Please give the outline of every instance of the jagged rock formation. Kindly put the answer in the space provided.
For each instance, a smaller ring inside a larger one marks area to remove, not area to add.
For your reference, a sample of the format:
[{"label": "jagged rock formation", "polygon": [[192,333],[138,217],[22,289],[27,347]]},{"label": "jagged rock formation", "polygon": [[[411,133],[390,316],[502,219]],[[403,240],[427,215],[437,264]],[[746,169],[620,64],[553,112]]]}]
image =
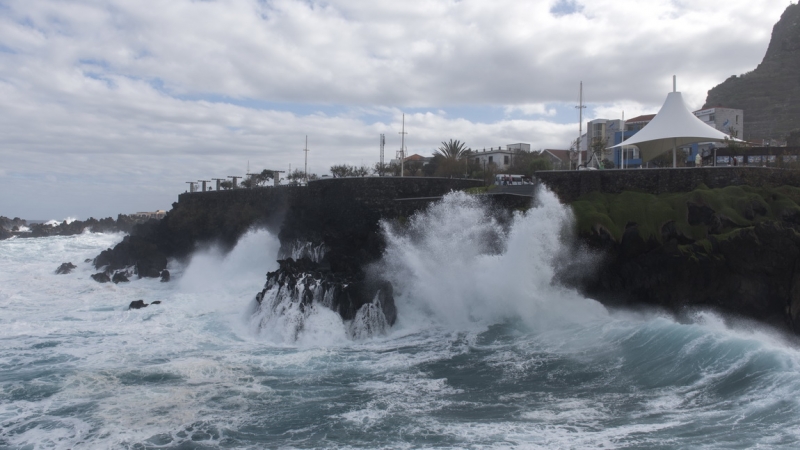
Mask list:
[{"label": "jagged rock formation", "polygon": [[92,275],[91,274],[91,278],[100,283],[106,283],[111,282],[111,277],[110,279],[109,275],[104,272],[99,272]]},{"label": "jagged rock formation", "polygon": [[763,60],[754,71],[740,76],[733,76],[709,91],[704,108],[722,106],[744,110],[744,138],[749,140],[772,139],[784,139],[794,129],[800,127],[800,5],[792,4],[786,9],[778,23],[774,26],[770,43]]},{"label": "jagged rock formation", "polygon": [[78,267],[76,266],[70,262],[65,262],[60,265],[56,270],[56,274],[69,274],[74,269]]}]

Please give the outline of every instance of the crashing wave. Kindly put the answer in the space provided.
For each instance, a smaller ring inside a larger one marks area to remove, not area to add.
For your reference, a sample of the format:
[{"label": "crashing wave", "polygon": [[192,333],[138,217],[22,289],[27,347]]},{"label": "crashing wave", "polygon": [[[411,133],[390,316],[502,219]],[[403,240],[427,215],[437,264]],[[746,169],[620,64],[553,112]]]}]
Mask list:
[{"label": "crashing wave", "polygon": [[297,341],[310,317],[325,308],[338,314],[346,328],[349,337],[357,340],[384,333],[396,320],[397,313],[394,303],[391,284],[384,282],[368,282],[364,279],[356,277],[350,278],[320,270],[318,265],[308,258],[298,260],[288,259],[279,261],[280,267],[277,271],[267,273],[267,282],[263,290],[256,295],[257,307],[250,321],[260,330],[268,330],[277,331],[286,341]]},{"label": "crashing wave", "polygon": [[296,261],[305,258],[307,258],[316,263],[320,263],[323,259],[328,249],[324,244],[301,240],[295,240],[290,243],[281,245],[278,257],[278,259],[286,259],[290,258]]}]

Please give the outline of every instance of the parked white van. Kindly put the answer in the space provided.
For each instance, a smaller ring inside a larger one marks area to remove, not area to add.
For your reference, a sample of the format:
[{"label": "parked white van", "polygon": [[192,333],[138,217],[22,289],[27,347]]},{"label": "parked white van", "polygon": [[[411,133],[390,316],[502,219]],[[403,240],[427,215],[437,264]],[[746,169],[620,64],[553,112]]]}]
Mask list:
[{"label": "parked white van", "polygon": [[527,184],[524,175],[502,174],[498,174],[495,178],[495,185],[520,185]]}]

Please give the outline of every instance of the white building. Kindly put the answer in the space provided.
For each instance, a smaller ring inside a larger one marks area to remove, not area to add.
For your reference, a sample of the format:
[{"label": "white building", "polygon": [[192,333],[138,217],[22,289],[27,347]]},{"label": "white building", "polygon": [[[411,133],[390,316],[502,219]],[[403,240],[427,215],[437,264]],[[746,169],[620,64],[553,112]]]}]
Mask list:
[{"label": "white building", "polygon": [[743,122],[743,110],[730,108],[718,107],[706,109],[693,112],[693,114],[706,124],[716,129],[729,135],[743,139],[744,135]]},{"label": "white building", "polygon": [[510,168],[513,163],[513,159],[515,154],[521,151],[530,152],[530,144],[520,143],[508,144],[505,149],[501,147],[479,150],[473,150],[471,157],[472,161],[481,166],[493,164],[496,170],[506,170]]}]

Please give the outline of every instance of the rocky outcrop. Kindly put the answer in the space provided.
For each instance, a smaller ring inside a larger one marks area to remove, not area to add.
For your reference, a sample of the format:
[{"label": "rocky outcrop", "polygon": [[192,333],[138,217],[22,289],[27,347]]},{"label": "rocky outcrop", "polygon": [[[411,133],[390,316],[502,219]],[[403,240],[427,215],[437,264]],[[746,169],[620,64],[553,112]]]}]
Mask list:
[{"label": "rocky outcrop", "polygon": [[[627,198],[605,196],[606,206],[617,214],[616,223],[627,221],[623,228],[615,229],[594,212],[589,213],[584,205],[577,205],[582,240],[602,255],[602,261],[582,280],[575,283],[589,296],[611,305],[656,305],[676,312],[695,307],[707,307],[791,328],[800,334],[800,222],[785,219],[800,214],[800,194],[797,190],[729,188],[725,190],[704,190],[668,196],[643,198],[646,194],[628,194]],[[627,212],[617,207],[624,203],[635,203],[637,198],[663,214],[661,218],[654,219],[655,214],[643,214],[634,207]],[[636,216],[653,219],[644,224],[630,219]],[[664,214],[669,204],[673,209],[672,214]]]},{"label": "rocky outcrop", "polygon": [[390,326],[395,323],[397,315],[391,283],[374,277],[369,277],[361,270],[345,273],[335,273],[306,257],[296,261],[292,259],[280,260],[278,270],[268,273],[265,288],[255,296],[260,308],[272,313],[280,313],[279,309],[295,307],[302,313],[315,304],[326,307],[338,313],[344,321],[353,321],[361,311],[374,307],[378,309],[386,325]]},{"label": "rocky outcrop", "polygon": [[772,139],[785,139],[788,134],[800,124],[800,48],[800,4],[790,4],[773,28],[772,35],[767,51],[762,61],[755,70],[740,76],[732,76],[719,85],[710,90],[703,109],[720,106],[744,110],[744,138],[749,140]]},{"label": "rocky outcrop", "polygon": [[115,232],[129,233],[135,224],[140,221],[129,216],[120,214],[116,220],[110,217],[98,220],[91,217],[85,221],[77,220],[69,222],[65,221],[56,225],[49,225],[44,223],[32,224],[28,225],[30,231],[13,233],[19,237],[28,238],[55,236],[68,236],[80,234],[86,231],[101,233],[117,233]]},{"label": "rocky outcrop", "polygon": [[161,303],[161,301],[154,301],[149,304],[140,299],[141,300],[132,301],[129,305],[128,310],[137,309],[141,309],[149,306],[150,305],[156,305]]},{"label": "rocky outcrop", "polygon": [[91,275],[91,278],[100,283],[106,283],[111,282],[111,278],[104,272],[101,272]]},{"label": "rocky outcrop", "polygon": [[348,179],[322,180],[313,182],[290,201],[280,232],[281,253],[286,259],[279,261],[281,268],[269,274],[264,288],[257,296],[261,327],[270,326],[270,320],[276,315],[291,313],[296,315],[298,332],[310,307],[320,306],[332,309],[348,324],[350,334],[355,338],[378,333],[395,323],[397,312],[394,302],[392,286],[379,274],[368,271],[369,265],[380,258],[386,246],[380,227],[381,220],[403,220],[451,190],[481,186],[481,181],[426,178],[352,178]]},{"label": "rocky outcrop", "polygon": [[111,281],[116,284],[117,284],[121,282],[125,282],[126,283],[130,281],[124,272],[117,272],[112,276]]},{"label": "rocky outcrop", "polygon": [[69,274],[74,269],[78,267],[76,266],[70,262],[65,262],[60,265],[56,270],[56,274]]},{"label": "rocky outcrop", "polygon": [[152,278],[157,278],[161,276],[161,272],[167,268],[167,258],[161,250],[153,243],[138,235],[125,236],[121,243],[100,253],[94,260],[94,268],[110,271],[116,271],[133,266],[139,278],[147,277]]},{"label": "rocky outcrop", "polygon": [[369,177],[311,181],[307,187],[288,186],[193,193],[182,194],[163,220],[135,226],[129,236],[116,246],[101,253],[93,262],[96,268],[114,272],[134,265],[139,276],[162,277],[162,281],[170,279],[166,267],[167,259],[187,257],[201,243],[215,243],[229,250],[248,229],[258,226],[269,229],[280,236],[282,260],[278,271],[269,274],[265,287],[257,296],[262,314],[282,308],[295,308],[302,314],[311,303],[332,309],[353,326],[352,335],[357,336],[371,333],[383,321],[389,326],[397,319],[391,286],[376,274],[370,274],[367,267],[381,256],[385,245],[380,232],[380,221],[406,218],[421,208],[450,191],[481,186],[482,181],[433,178],[388,178]]}]

